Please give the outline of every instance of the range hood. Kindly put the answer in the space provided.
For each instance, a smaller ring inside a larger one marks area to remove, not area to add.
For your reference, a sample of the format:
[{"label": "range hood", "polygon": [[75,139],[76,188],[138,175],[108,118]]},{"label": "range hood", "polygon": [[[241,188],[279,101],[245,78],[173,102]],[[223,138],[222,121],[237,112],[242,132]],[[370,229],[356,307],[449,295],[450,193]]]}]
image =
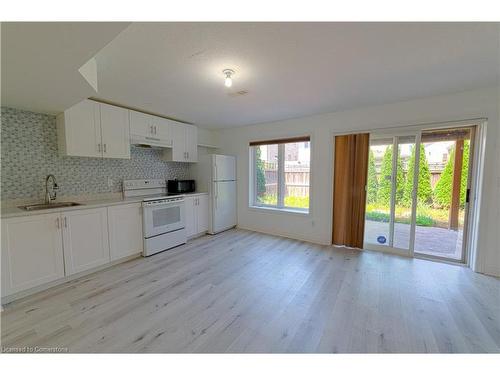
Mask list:
[{"label": "range hood", "polygon": [[136,147],[151,148],[172,148],[172,140],[167,140],[155,137],[139,135],[135,134],[130,134],[130,143]]}]

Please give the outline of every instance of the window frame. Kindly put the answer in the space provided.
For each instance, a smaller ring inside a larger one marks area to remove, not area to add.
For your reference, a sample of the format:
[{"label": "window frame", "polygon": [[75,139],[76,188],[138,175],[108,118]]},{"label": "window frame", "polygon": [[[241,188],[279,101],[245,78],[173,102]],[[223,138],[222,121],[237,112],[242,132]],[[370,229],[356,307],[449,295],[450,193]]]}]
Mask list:
[{"label": "window frame", "polygon": [[308,146],[309,154],[309,208],[289,207],[284,205],[284,200],[286,191],[285,176],[285,145],[293,143],[302,143],[297,141],[285,142],[279,142],[280,140],[276,143],[267,143],[270,145],[278,145],[277,194],[277,204],[274,205],[262,203],[257,200],[257,177],[256,164],[257,160],[256,151],[260,145],[250,145],[250,161],[251,165],[249,174],[251,179],[250,188],[251,186],[250,192],[249,207],[251,208],[273,212],[271,211],[304,215],[310,215],[311,211],[312,181],[311,175],[312,155],[312,145],[311,138],[309,138],[309,148]]}]

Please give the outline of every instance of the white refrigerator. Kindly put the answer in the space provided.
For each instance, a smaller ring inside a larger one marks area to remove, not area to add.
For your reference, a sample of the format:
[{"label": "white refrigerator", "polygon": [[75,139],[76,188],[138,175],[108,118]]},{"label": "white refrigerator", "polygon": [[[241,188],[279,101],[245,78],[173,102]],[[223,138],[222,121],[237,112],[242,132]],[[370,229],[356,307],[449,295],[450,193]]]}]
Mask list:
[{"label": "white refrigerator", "polygon": [[209,234],[215,234],[236,226],[237,222],[236,178],[236,160],[235,156],[212,154],[205,156],[205,162],[201,167],[207,183],[210,195],[209,208]]}]

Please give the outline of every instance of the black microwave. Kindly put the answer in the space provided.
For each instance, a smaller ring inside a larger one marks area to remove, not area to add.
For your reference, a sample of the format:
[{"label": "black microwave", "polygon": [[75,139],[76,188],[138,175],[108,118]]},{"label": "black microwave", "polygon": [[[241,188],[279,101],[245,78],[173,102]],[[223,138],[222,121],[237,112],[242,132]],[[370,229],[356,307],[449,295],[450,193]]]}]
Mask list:
[{"label": "black microwave", "polygon": [[167,189],[168,193],[181,194],[193,192],[195,192],[195,180],[168,180],[167,183]]}]

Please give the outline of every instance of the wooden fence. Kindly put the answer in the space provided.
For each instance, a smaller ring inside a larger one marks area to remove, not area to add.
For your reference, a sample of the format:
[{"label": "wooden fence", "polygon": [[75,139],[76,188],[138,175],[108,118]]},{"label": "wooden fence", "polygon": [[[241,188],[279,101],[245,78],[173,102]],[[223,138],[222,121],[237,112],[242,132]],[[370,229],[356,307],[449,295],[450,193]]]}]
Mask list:
[{"label": "wooden fence", "polygon": [[[309,164],[303,164],[299,165],[285,165],[285,182],[286,196],[304,197],[309,196],[310,170]],[[264,172],[266,180],[266,195],[277,195],[278,183],[277,185],[278,178],[277,163],[266,163],[264,165]]]}]

